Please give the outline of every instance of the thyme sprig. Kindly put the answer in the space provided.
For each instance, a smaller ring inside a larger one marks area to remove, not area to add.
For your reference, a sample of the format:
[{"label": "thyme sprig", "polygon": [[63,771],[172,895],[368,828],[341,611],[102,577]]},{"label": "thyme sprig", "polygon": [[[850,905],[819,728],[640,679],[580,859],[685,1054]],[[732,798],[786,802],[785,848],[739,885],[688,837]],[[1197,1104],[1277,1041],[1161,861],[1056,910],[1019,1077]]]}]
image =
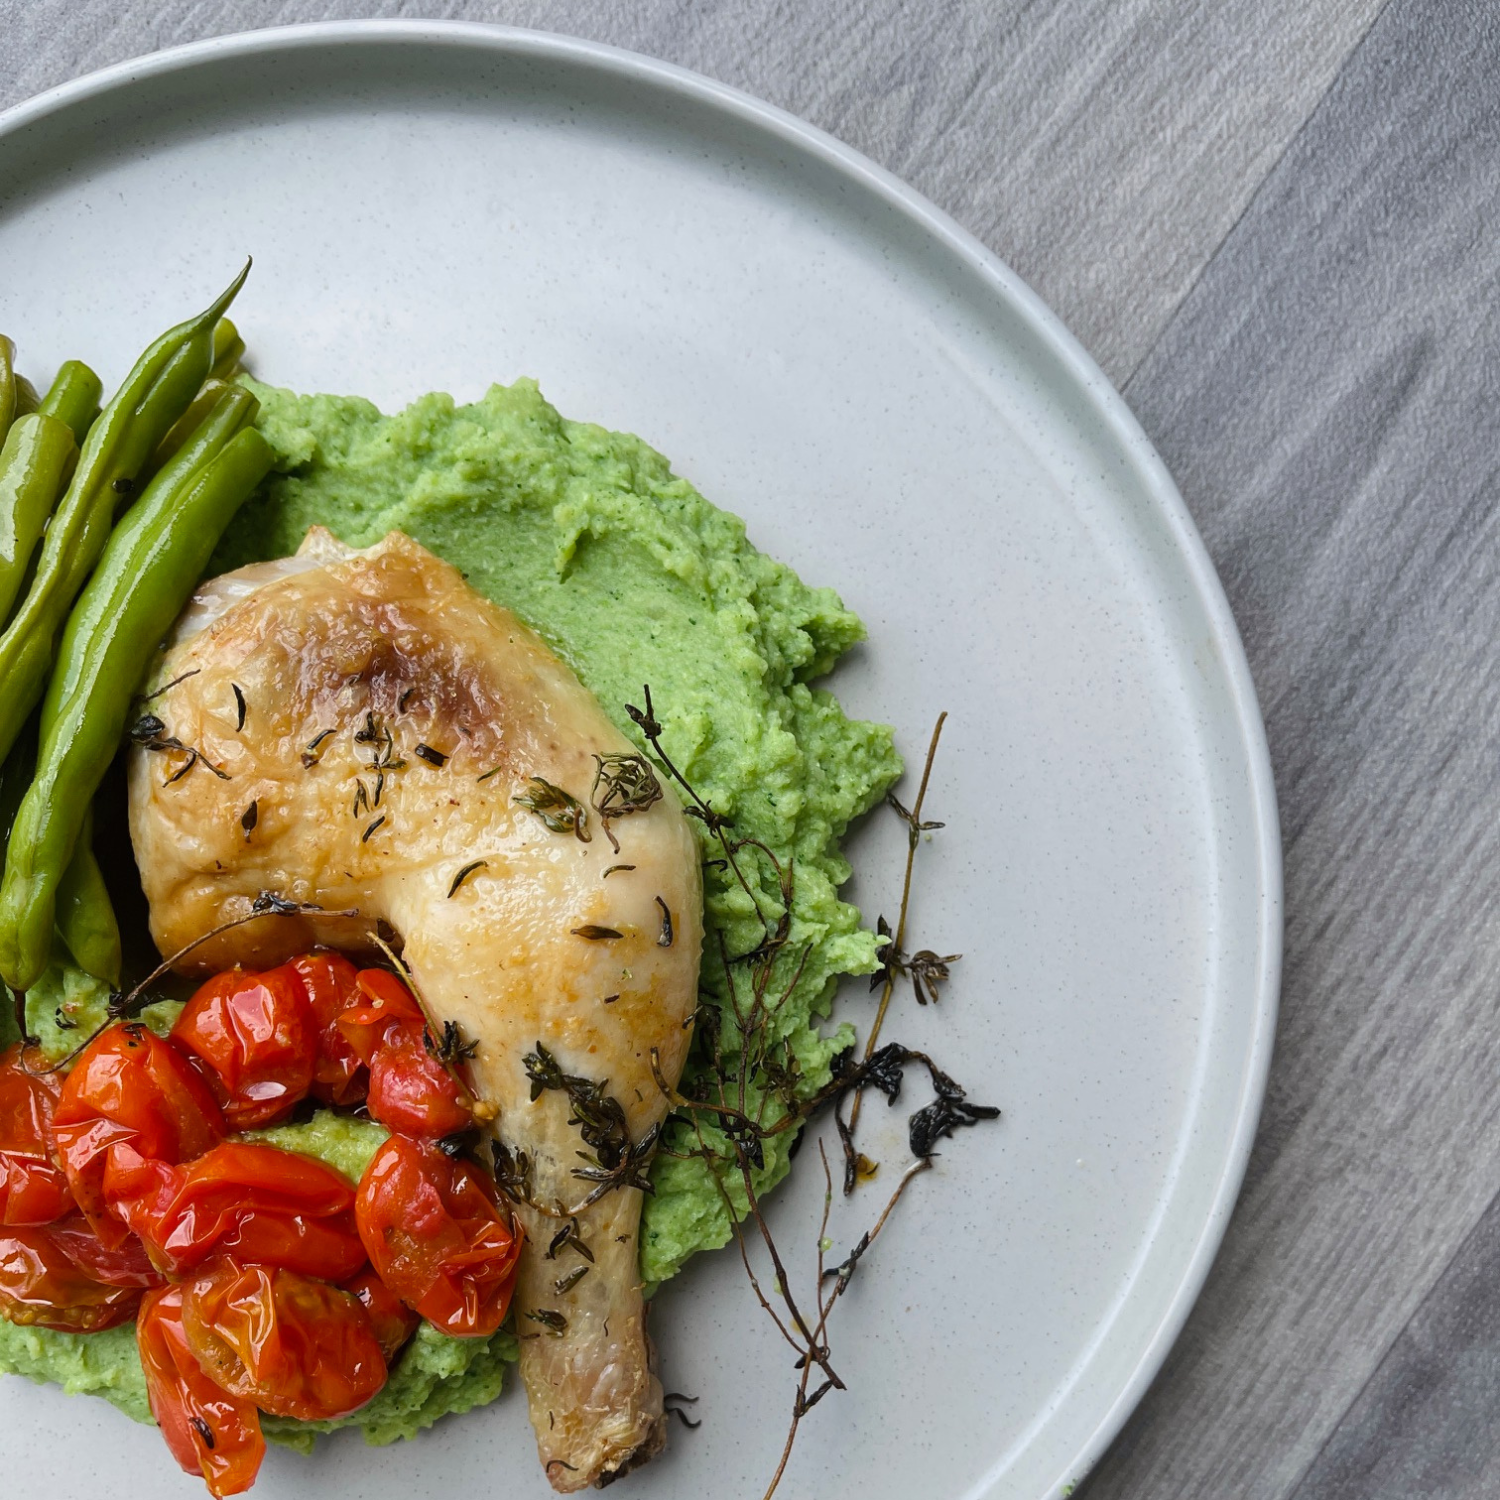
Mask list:
[{"label": "thyme sprig", "polygon": [[169,775],[164,785],[171,785],[191,771],[195,765],[202,764],[221,780],[232,779],[229,774],[210,760],[199,749],[185,743],[175,736],[168,735],[166,725],[157,714],[144,714],[131,725],[128,736],[136,746],[149,752],[168,754],[181,753],[185,758],[184,763]]},{"label": "thyme sprig", "polygon": [[[883,1004],[862,1058],[852,1046],[834,1057],[826,1084],[806,1077],[778,1018],[804,975],[813,948],[794,934],[795,867],[757,839],[737,835],[732,818],[699,795],[666,750],[648,686],[643,709],[627,704],[626,711],[645,739],[652,759],[681,794],[687,814],[702,823],[714,851],[704,868],[747,897],[762,929],[760,939],[745,952],[732,952],[721,930],[716,976],[690,1021],[696,1028],[694,1051],[679,1088],[664,1075],[659,1050],[650,1051],[654,1079],[674,1111],[671,1135],[659,1148],[663,1155],[702,1161],[725,1207],[753,1293],[794,1353],[797,1381],[789,1430],[765,1500],[777,1491],[803,1417],[829,1393],[846,1387],[831,1358],[828,1318],[911,1182],[931,1166],[937,1144],[961,1128],[998,1117],[998,1109],[969,1102],[964,1089],[926,1054],[895,1043],[875,1044],[898,974],[911,979],[923,1003],[934,999],[957,955],[903,951],[915,845],[934,826],[920,816],[944,719],[934,728],[917,802],[910,812],[892,800],[911,830],[898,931],[881,924]],[[907,1120],[911,1158],[879,1216],[839,1263],[825,1264],[834,1181],[824,1144],[819,1141],[826,1186],[812,1297],[800,1298],[760,1206],[757,1183],[770,1161],[768,1147],[779,1136],[791,1137],[786,1156],[795,1151],[801,1132],[819,1111],[830,1108],[844,1157],[845,1193],[876,1170],[856,1146],[854,1127],[863,1091],[874,1089],[896,1104],[911,1066],[924,1067],[934,1096]],[[770,1290],[757,1275],[749,1248],[758,1238],[775,1276]]]},{"label": "thyme sprig", "polygon": [[596,776],[590,795],[590,801],[615,852],[620,852],[620,845],[610,825],[614,819],[647,810],[663,797],[662,788],[648,761],[639,754],[595,755]]},{"label": "thyme sprig", "polygon": [[[941,957],[927,948],[910,957],[904,951],[916,852],[923,835],[945,827],[942,821],[923,821],[922,813],[940,740],[947,716],[946,710],[938,715],[931,736],[916,797],[910,811],[889,791],[885,800],[907,826],[907,850],[897,925],[893,935],[883,916],[878,920],[877,931],[887,937],[880,968],[872,978],[872,990],[879,985],[882,995],[864,1047],[867,1061],[875,1051],[899,976],[911,978],[919,1003],[937,1002],[937,984],[949,978],[949,966],[962,956],[957,954]],[[861,1100],[856,1096],[851,1111],[850,1129],[857,1125]]]},{"label": "thyme sprig", "polygon": [[654,1191],[648,1175],[660,1134],[660,1124],[653,1125],[636,1143],[631,1141],[623,1105],[606,1091],[608,1083],[565,1073],[557,1059],[539,1039],[534,1050],[523,1057],[523,1065],[530,1083],[530,1097],[534,1102],[547,1090],[565,1093],[572,1110],[567,1124],[578,1126],[583,1142],[594,1154],[578,1153],[587,1165],[573,1169],[572,1176],[596,1185],[571,1212],[579,1212],[618,1187],[635,1187],[646,1193]]}]

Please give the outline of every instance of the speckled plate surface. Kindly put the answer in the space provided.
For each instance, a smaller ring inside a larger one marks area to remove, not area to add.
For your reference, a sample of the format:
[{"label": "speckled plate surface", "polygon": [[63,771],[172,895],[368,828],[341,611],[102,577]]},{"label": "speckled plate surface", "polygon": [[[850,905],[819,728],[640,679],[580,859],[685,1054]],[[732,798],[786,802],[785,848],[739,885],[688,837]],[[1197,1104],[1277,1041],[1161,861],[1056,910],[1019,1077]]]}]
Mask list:
[{"label": "speckled plate surface", "polygon": [[[643,434],[715,502],[746,516],[756,544],[844,594],[871,632],[832,683],[852,712],[896,723],[908,759],[918,759],[938,709],[952,712],[929,806],[948,826],[924,852],[913,926],[921,943],[965,955],[940,1009],[903,1008],[887,1032],[950,1058],[975,1097],[1004,1105],[1003,1123],[956,1140],[914,1189],[836,1317],[836,1359],[850,1386],[806,1421],[782,1493],[833,1500],[1035,1499],[1064,1492],[1102,1451],[1157,1369],[1201,1285],[1238,1189],[1264,1087],[1279,979],[1280,867],[1273,789],[1253,688],[1218,581],[1169,478],[1115,392],[1047,310],[994,258],[910,190],[810,127],[727,89],[650,60],[564,39],[469,25],[361,23],[264,32],[184,48],[91,76],[0,116],[0,316],[36,378],[78,353],[116,380],[145,339],[214,292],[249,251],[257,268],[235,311],[262,376],[303,389],[360,391],[388,407],[438,386],[471,399],[491,380],[532,374],[563,412]],[[627,1484],[640,1497],[760,1496],[780,1449],[795,1376],[733,1253],[702,1259],[661,1295],[653,1317],[669,1387],[698,1394],[703,1425]],[[257,1495],[544,1495],[521,1400],[512,1397],[385,1451],[345,1434],[308,1459],[273,1451]],[[100,1404],[8,1379],[0,1383],[7,1496],[193,1495],[155,1435]],[[872,917],[896,906],[901,836],[888,818],[856,835],[854,896]],[[774,1220],[810,1275],[819,1173],[807,1154]],[[875,1108],[871,1154],[900,1160],[899,1120]],[[874,1204],[834,1212],[837,1245],[863,1228]],[[841,1004],[862,1025],[869,1001],[855,985]]]}]

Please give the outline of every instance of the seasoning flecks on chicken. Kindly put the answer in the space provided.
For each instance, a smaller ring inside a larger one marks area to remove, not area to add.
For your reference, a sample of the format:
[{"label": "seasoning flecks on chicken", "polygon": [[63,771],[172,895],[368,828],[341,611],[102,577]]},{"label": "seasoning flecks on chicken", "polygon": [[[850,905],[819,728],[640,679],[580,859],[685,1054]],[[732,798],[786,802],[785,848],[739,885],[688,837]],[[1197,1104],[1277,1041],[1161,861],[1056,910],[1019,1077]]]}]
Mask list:
[{"label": "seasoning flecks on chicken", "polygon": [[[600,757],[637,753],[567,667],[525,626],[472,591],[458,572],[398,532],[357,553],[315,528],[296,556],[205,583],[181,621],[151,686],[179,680],[149,705],[164,728],[132,753],[130,822],[157,945],[171,955],[226,921],[247,915],[262,892],[327,910],[258,918],[198,946],[182,963],[191,972],[277,963],[315,943],[368,951],[376,923],[388,924],[435,1023],[453,1021],[476,1047],[469,1075],[498,1140],[531,1160],[530,1203],[517,1209],[528,1236],[516,1296],[522,1372],[542,1460],[555,1489],[569,1492],[609,1478],[653,1453],[663,1441],[662,1388],[652,1369],[637,1262],[641,1190],[618,1184],[585,1206],[596,1184],[579,1176],[584,1145],[565,1090],[545,1090],[533,1101],[524,1059],[540,1042],[564,1073],[597,1082],[621,1106],[630,1143],[641,1143],[668,1108],[652,1071],[652,1049],[674,1085],[689,1045],[702,937],[700,860],[690,828],[669,787],[650,807],[602,822],[590,803]],[[546,1250],[576,1210],[578,1237],[595,1257],[587,1274],[568,1283],[578,1253]],[[582,819],[552,807],[551,787],[577,802]]]}]

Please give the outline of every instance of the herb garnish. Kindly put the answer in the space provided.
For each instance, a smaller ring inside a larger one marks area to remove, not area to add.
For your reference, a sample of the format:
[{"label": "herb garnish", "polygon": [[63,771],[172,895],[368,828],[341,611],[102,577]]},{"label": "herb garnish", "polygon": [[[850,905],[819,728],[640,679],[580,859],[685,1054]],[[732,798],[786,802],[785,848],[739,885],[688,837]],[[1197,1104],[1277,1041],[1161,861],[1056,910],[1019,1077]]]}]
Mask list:
[{"label": "herb garnish", "polygon": [[649,1193],[654,1190],[647,1175],[661,1130],[660,1124],[653,1125],[638,1142],[631,1143],[623,1107],[616,1098],[604,1092],[608,1084],[565,1073],[555,1056],[538,1040],[533,1051],[521,1059],[530,1082],[530,1097],[534,1102],[545,1090],[563,1091],[573,1109],[568,1123],[578,1125],[582,1139],[594,1152],[593,1163],[573,1170],[573,1177],[597,1184],[576,1208],[586,1208],[617,1187],[632,1186]]},{"label": "herb garnish", "polygon": [[237,708],[237,714],[236,731],[242,731],[246,722],[247,704],[244,692],[237,683],[231,683],[231,685]]},{"label": "herb garnish", "polygon": [[381,813],[365,829],[361,837],[361,843],[367,843],[371,837],[387,820],[386,815]]},{"label": "herb garnish", "polygon": [[189,678],[200,673],[202,669],[194,668],[185,672],[149,693],[139,696],[136,701],[147,703],[162,695]]},{"label": "herb garnish", "polygon": [[542,1325],[553,1335],[560,1336],[567,1331],[568,1321],[565,1316],[551,1309],[527,1310],[525,1315],[528,1319]]},{"label": "herb garnish", "polygon": [[414,753],[425,762],[437,768],[442,768],[450,757],[443,753],[424,743],[419,743],[415,748]]},{"label": "herb garnish", "polygon": [[527,1152],[517,1149],[513,1152],[497,1135],[491,1142],[493,1172],[497,1188],[515,1203],[530,1203],[532,1194],[532,1162]]},{"label": "herb garnish", "polygon": [[590,801],[613,848],[618,854],[620,846],[610,826],[614,819],[647,810],[663,796],[659,781],[645,757],[638,754],[595,755],[596,776],[590,795]]},{"label": "herb garnish", "polygon": [[589,1272],[591,1268],[587,1264],[576,1267],[555,1281],[555,1290],[558,1295],[565,1295],[573,1289]]},{"label": "herb garnish", "polygon": [[[869,1044],[858,1062],[852,1047],[834,1059],[828,1083],[818,1088],[805,1077],[775,1018],[795,990],[812,948],[794,941],[795,868],[757,839],[735,835],[732,818],[711,806],[682,775],[666,751],[648,686],[644,710],[628,704],[625,710],[645,738],[653,759],[682,794],[686,813],[700,822],[717,850],[704,869],[744,894],[760,921],[761,937],[748,952],[733,953],[719,934],[720,968],[694,1015],[694,1048],[680,1091],[669,1086],[656,1049],[651,1052],[653,1076],[675,1111],[661,1154],[703,1162],[720,1194],[755,1296],[797,1354],[798,1379],[789,1431],[765,1500],[780,1484],[801,1420],[824,1396],[845,1386],[832,1362],[827,1333],[829,1316],[912,1179],[929,1168],[936,1143],[961,1128],[997,1117],[997,1109],[968,1102],[964,1089],[926,1055],[893,1043]],[[913,1156],[875,1223],[837,1266],[825,1266],[834,1180],[820,1140],[826,1187],[811,1308],[798,1297],[758,1202],[757,1178],[769,1165],[766,1147],[776,1136],[790,1134],[794,1151],[810,1118],[829,1106],[844,1155],[846,1194],[876,1170],[854,1143],[854,1121],[864,1089],[874,1087],[894,1103],[910,1064],[925,1066],[935,1097],[908,1120],[908,1140]],[[912,879],[909,858],[897,931],[886,946],[929,997],[955,957],[941,958],[927,950],[907,957],[901,950]],[[920,816],[941,726],[940,719],[932,738],[917,804],[910,814],[893,801],[917,839],[931,827]],[[749,1235],[760,1239],[775,1274],[773,1288],[764,1288],[750,1257]],[[843,1106],[852,1096],[853,1110],[846,1121]]]},{"label": "herb garnish", "polygon": [[544,1256],[552,1261],[563,1248],[571,1248],[591,1264],[594,1262],[594,1255],[580,1236],[577,1216],[573,1215],[554,1235]]},{"label": "herb garnish", "polygon": [[251,834],[257,825],[258,821],[258,799],[253,799],[241,815],[240,824],[244,831],[245,841],[249,842]]},{"label": "herb garnish", "polygon": [[304,768],[310,768],[318,763],[322,752],[320,748],[328,738],[336,732],[333,727],[322,731],[307,745],[301,755],[301,762]]},{"label": "herb garnish", "polygon": [[478,1040],[465,1041],[458,1023],[450,1018],[443,1022],[441,1037],[435,1042],[430,1029],[424,1029],[424,1046],[429,1053],[445,1064],[454,1064],[472,1059],[476,1055],[479,1045]]},{"label": "herb garnish", "polygon": [[671,913],[664,899],[659,895],[654,898],[662,913],[661,931],[657,941],[657,946],[668,948],[672,947],[674,939],[673,925]]},{"label": "herb garnish", "polygon": [[579,936],[592,941],[602,941],[619,940],[623,938],[623,934],[614,928],[593,924],[586,924],[569,930],[570,934]]},{"label": "herb garnish", "polygon": [[446,895],[451,899],[469,876],[480,869],[487,867],[489,861],[482,859],[477,859],[462,867],[456,874]]},{"label": "herb garnish", "polygon": [[550,831],[560,833],[572,832],[581,842],[591,842],[587,809],[565,790],[538,776],[528,778],[532,791],[513,796],[512,801],[535,814]]},{"label": "herb garnish", "polygon": [[168,777],[164,785],[170,785],[182,777],[197,764],[202,764],[222,780],[232,779],[227,773],[213,763],[196,748],[185,744],[178,738],[167,735],[165,723],[155,714],[142,715],[130,728],[128,734],[133,743],[144,750],[159,753],[181,753],[187,757],[185,763]]},{"label": "herb garnish", "polygon": [[678,1402],[697,1405],[699,1398],[676,1392],[669,1392],[664,1395],[664,1415],[676,1417],[687,1429],[695,1430],[702,1426],[702,1421],[689,1418],[682,1406],[671,1404]]}]

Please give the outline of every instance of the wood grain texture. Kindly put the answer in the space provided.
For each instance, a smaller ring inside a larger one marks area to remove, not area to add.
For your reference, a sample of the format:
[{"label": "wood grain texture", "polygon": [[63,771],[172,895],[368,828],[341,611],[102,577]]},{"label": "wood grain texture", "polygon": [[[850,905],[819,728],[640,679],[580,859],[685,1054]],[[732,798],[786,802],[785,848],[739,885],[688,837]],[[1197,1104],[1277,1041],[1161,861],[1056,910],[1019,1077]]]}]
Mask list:
[{"label": "wood grain texture", "polygon": [[354,16],[444,17],[502,22],[572,33],[650,53],[746,89],[826,128],[920,188],[1011,263],[1042,294],[1118,382],[1132,372],[1375,15],[1382,0],[1240,0],[1234,5],[1142,0],[824,0],[818,4],[677,0],[365,0],[202,0],[195,4],[116,5],[113,0],[0,0],[0,108],[105,63],[201,37],[253,27]]},{"label": "wood grain texture", "polygon": [[1489,1207],[1431,1293],[1425,1299],[1291,1496],[1291,1500],[1413,1500],[1417,1497],[1440,1497],[1444,1500],[1487,1500],[1500,1492],[1500,1297],[1500,1202]]},{"label": "wood grain texture", "polygon": [[[1275,761],[1286,849],[1287,945],[1281,1019],[1269,1098],[1246,1187],[1206,1292],[1156,1387],[1086,1489],[1087,1499],[1488,1494],[1496,1440],[1486,1434],[1459,1487],[1364,1488],[1347,1455],[1400,1402],[1399,1373],[1338,1427],[1398,1335],[1417,1346],[1478,1301],[1485,1321],[1471,1342],[1494,1362],[1497,1289],[1459,1263],[1452,1269],[1454,1307],[1402,1330],[1500,1189],[1500,1030],[1494,1023],[1500,964],[1493,872],[1500,867],[1500,469],[1493,434],[1500,383],[1500,205],[1495,192],[1500,126],[1493,81],[1500,64],[1500,16],[1489,5],[1402,0],[1384,12],[1126,391],[1192,505],[1223,576],[1249,649]],[[1470,1393],[1490,1434],[1499,1404],[1492,1374]],[[1460,1389],[1456,1371],[1429,1404]]]}]

